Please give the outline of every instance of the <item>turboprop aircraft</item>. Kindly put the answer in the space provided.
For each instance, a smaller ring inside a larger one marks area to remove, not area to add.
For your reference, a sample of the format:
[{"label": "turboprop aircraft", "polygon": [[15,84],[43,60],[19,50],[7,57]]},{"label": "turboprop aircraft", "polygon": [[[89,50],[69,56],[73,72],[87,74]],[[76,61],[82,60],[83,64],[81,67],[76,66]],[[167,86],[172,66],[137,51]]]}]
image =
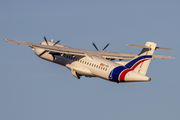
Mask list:
[{"label": "turboprop aircraft", "polygon": [[[146,73],[149,66],[151,60],[155,58],[163,58],[174,59],[174,57],[166,55],[153,55],[154,51],[158,49],[169,50],[174,50],[169,48],[156,47],[156,43],[152,42],[148,42],[147,41],[145,45],[135,45],[127,44],[127,46],[138,47],[139,47],[143,48],[141,52],[138,54],[127,53],[123,53],[104,51],[109,44],[109,43],[106,45],[102,51],[99,51],[95,44],[93,42],[93,44],[97,51],[91,50],[75,49],[61,44],[57,44],[61,41],[60,40],[56,42],[51,41],[47,41],[46,37],[44,37],[44,41],[39,44],[30,43],[24,42],[5,39],[5,41],[12,43],[28,46],[32,48],[37,56],[43,59],[66,67],[71,71],[72,75],[76,77],[79,80],[81,76],[90,77],[97,77],[110,81],[119,83],[120,82],[133,82],[150,81],[151,79],[150,77],[146,76]],[[114,61],[115,59],[119,59],[119,61]],[[123,61],[121,60],[126,60],[128,59],[130,61]]]}]

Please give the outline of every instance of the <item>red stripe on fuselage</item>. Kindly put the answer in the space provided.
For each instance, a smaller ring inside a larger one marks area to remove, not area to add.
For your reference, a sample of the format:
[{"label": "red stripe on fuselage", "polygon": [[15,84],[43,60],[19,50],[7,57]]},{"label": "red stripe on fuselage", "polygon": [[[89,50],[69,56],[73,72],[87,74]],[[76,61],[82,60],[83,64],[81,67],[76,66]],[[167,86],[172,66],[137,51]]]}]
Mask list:
[{"label": "red stripe on fuselage", "polygon": [[126,69],[120,73],[119,77],[119,81],[124,82],[125,82],[125,77],[128,72],[132,71],[141,63],[147,60],[151,60],[149,59],[144,59],[142,60],[141,60],[135,63],[130,69]]},{"label": "red stripe on fuselage", "polygon": [[151,60],[149,59],[144,59],[138,62],[130,68],[132,69],[133,70],[141,63],[147,60]]},{"label": "red stripe on fuselage", "polygon": [[125,76],[129,71],[133,71],[130,69],[126,69],[123,71],[122,72],[119,77],[119,81],[124,82],[125,82]]}]

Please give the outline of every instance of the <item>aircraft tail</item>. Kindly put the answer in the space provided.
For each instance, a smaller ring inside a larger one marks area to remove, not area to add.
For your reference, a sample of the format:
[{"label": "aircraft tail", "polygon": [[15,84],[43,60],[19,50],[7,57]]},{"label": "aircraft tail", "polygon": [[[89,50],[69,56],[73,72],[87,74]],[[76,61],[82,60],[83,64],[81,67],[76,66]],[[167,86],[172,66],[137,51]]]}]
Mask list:
[{"label": "aircraft tail", "polygon": [[143,47],[142,51],[137,55],[139,56],[137,56],[126,64],[125,67],[130,69],[134,70],[134,71],[144,75],[146,75],[147,70],[149,66],[151,59],[152,61],[152,56],[154,52],[156,49],[156,43],[152,42],[146,42],[145,46],[137,45],[129,45],[127,46],[139,47]]}]

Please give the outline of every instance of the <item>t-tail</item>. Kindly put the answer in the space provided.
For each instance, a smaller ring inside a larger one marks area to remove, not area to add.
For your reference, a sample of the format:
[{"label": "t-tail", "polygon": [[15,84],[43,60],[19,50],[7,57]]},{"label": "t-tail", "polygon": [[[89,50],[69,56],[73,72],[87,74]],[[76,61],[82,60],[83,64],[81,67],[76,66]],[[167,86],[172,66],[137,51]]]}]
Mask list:
[{"label": "t-tail", "polygon": [[153,55],[155,50],[157,49],[170,50],[174,50],[169,48],[156,47],[156,43],[152,42],[146,42],[146,44],[144,45],[131,45],[127,44],[127,46],[140,47],[142,47],[143,48],[141,52],[134,58],[128,62],[123,66],[119,66],[115,68],[111,71],[109,75],[109,79],[110,81],[119,82],[135,82],[146,81],[150,81],[151,79],[150,77],[146,76],[147,71],[150,63],[152,59],[157,58],[174,58],[174,57],[166,55]]}]

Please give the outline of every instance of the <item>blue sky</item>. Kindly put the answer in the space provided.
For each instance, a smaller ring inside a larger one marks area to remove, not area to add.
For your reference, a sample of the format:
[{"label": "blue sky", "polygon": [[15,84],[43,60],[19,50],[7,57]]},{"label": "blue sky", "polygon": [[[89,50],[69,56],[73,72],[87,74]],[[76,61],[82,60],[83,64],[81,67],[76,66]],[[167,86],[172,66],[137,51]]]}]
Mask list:
[{"label": "blue sky", "polygon": [[[179,78],[179,61],[180,19],[180,2],[177,0],[167,1],[169,0],[153,0],[149,1],[139,0],[134,1],[120,0],[105,1],[105,0],[92,1],[82,0],[70,1],[60,0],[61,1],[53,0],[49,1],[45,0],[34,1],[36,0],[26,1],[18,0],[14,1],[10,0],[1,0],[0,9],[0,52],[1,56],[0,69],[0,119],[3,120],[29,120],[36,119],[41,120],[64,119],[68,120],[72,119],[101,120],[117,119],[130,120],[144,120],[161,119],[165,120],[174,119],[180,119],[180,104],[179,87],[180,83]],[[34,43],[39,43],[43,41],[44,34],[49,40],[54,39],[54,41],[61,39],[61,44],[76,48],[94,50],[92,42],[96,43],[100,50],[108,43],[111,45],[106,49],[113,52],[139,53],[142,49],[138,48],[128,47],[124,44],[138,44],[143,45],[147,41],[152,41],[157,43],[161,47],[168,47],[173,48],[177,51],[165,51],[161,50],[155,51],[155,54],[168,54],[177,58],[172,60],[166,59],[156,59],[152,61],[148,70],[147,75],[152,78],[152,82],[118,84],[106,81],[99,78],[89,78],[83,77],[79,80],[72,76],[71,72],[66,68],[43,60],[37,57],[29,47],[12,44],[5,42],[4,38]]]}]

